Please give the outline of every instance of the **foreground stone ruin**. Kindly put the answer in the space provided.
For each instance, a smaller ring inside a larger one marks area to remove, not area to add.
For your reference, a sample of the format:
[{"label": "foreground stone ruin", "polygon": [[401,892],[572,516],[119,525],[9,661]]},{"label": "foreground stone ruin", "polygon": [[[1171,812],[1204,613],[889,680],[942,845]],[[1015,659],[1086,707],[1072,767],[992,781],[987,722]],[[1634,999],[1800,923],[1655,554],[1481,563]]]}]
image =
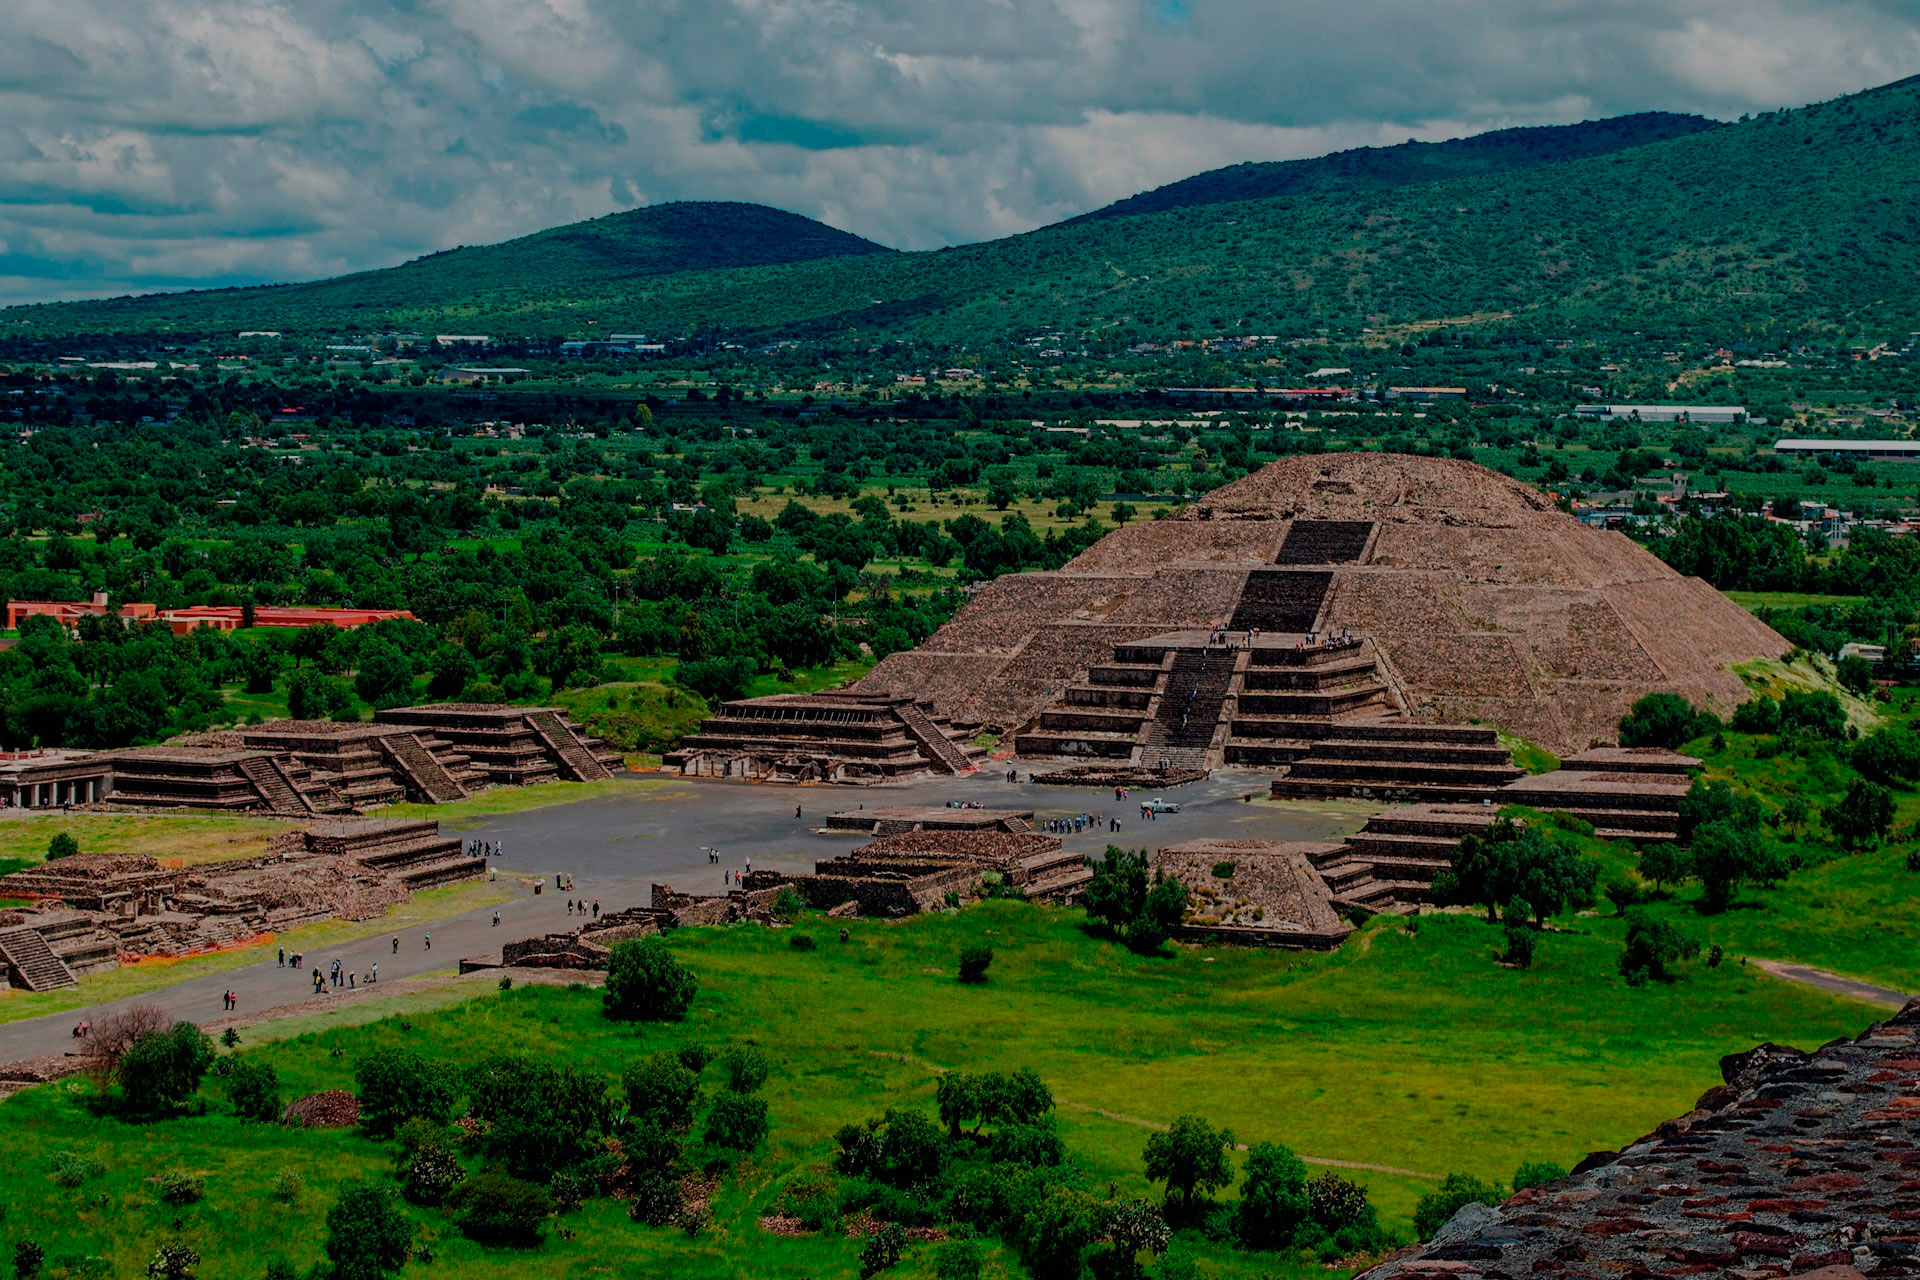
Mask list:
[{"label": "foreground stone ruin", "polygon": [[324,823],[276,838],[270,852],[257,858],[172,868],[144,855],[73,855],[0,877],[0,896],[29,900],[33,906],[0,913],[0,957],[11,985],[37,991],[73,984],[78,975],[148,956],[180,956],[261,941],[279,930],[335,918],[374,919],[418,890],[485,875],[485,861],[466,856],[459,838],[440,836],[437,822],[356,819]]},{"label": "foreground stone ruin", "polygon": [[1497,1207],[1468,1205],[1424,1245],[1404,1250],[1363,1274],[1364,1280],[1488,1280],[1531,1275],[1647,1277],[1713,1276],[1736,1280],[1818,1275],[1823,1280],[1896,1280],[1920,1271],[1920,1000],[1852,1040],[1839,1040],[1808,1053],[1767,1043],[1721,1060],[1723,1083],[1704,1094],[1694,1110],[1619,1151],[1590,1154],[1567,1179],[1522,1191]]},{"label": "foreground stone ruin", "polygon": [[1191,894],[1186,918],[1175,934],[1179,939],[1332,951],[1352,932],[1352,925],[1341,915],[1314,861],[1341,850],[1340,845],[1249,840],[1201,840],[1165,847],[1150,858],[1151,868],[1179,879]]},{"label": "foreground stone ruin", "polygon": [[[982,586],[971,603],[917,650],[890,655],[852,689],[862,697],[916,696],[958,725],[1015,733],[1021,753],[1127,766],[1284,766],[1302,794],[1343,794],[1391,783],[1408,799],[1479,799],[1518,776],[1492,733],[1500,729],[1567,755],[1613,739],[1620,716],[1645,692],[1671,690],[1724,713],[1746,697],[1730,663],[1784,654],[1787,642],[1699,580],[1680,576],[1622,534],[1592,529],[1556,509],[1546,494],[1468,462],[1376,454],[1332,454],[1284,459],[1200,499],[1176,518],[1119,528],[1058,572],[1009,575]],[[1344,636],[1337,647],[1305,643]]]},{"label": "foreground stone ruin", "polygon": [[304,818],[332,814],[352,814],[396,802],[447,803],[492,785],[526,785],[560,779],[585,781],[609,778],[624,766],[618,754],[579,730],[561,709],[478,704],[439,704],[378,711],[372,723],[277,721],[243,729],[198,734],[155,747],[98,753],[23,753],[0,761],[0,789],[19,808],[42,808],[95,803],[144,808],[183,808]]},{"label": "foreground stone ruin", "polygon": [[736,778],[783,782],[873,783],[927,775],[958,775],[978,767],[987,754],[972,743],[973,734],[956,729],[945,715],[936,714],[927,700],[909,695],[865,696],[845,692],[732,700],[664,758],[664,768],[691,776]]}]

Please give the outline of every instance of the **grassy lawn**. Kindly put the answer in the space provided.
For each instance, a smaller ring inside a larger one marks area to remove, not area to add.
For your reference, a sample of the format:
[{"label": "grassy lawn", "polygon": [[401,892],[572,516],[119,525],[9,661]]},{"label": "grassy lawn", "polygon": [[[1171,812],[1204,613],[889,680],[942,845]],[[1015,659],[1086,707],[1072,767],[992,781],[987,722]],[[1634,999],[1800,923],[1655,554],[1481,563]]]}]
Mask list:
[{"label": "grassy lawn", "polygon": [[42,992],[0,987],[0,1024],[118,1000],[246,966],[260,960],[268,949],[283,946],[293,950],[320,951],[354,940],[439,921],[511,899],[523,892],[519,880],[465,882],[422,891],[377,919],[365,921],[330,920],[269,935],[256,945],[177,959],[157,958],[80,977],[77,986]]},{"label": "grassy lawn", "polygon": [[[790,1176],[827,1167],[835,1127],[899,1105],[931,1109],[936,1067],[1035,1068],[1060,1099],[1063,1133],[1090,1186],[1139,1194],[1144,1125],[1194,1111],[1233,1128],[1241,1142],[1281,1140],[1306,1155],[1436,1174],[1457,1170],[1505,1180],[1523,1159],[1571,1162],[1590,1150],[1629,1142],[1718,1082],[1717,1056],[1768,1039],[1809,1046],[1864,1026],[1873,1011],[1741,968],[1688,965],[1677,983],[1630,990],[1613,972],[1618,946],[1599,934],[1561,933],[1542,938],[1535,969],[1516,973],[1494,965],[1499,932],[1466,915],[1429,916],[1411,936],[1396,922],[1378,921],[1332,956],[1198,948],[1146,960],[1083,932],[1080,912],[1001,902],[895,925],[856,921],[843,945],[836,920],[803,919],[820,949],[797,953],[784,935],[750,926],[676,931],[669,942],[702,982],[686,1023],[633,1031],[603,1021],[596,991],[528,987],[352,1027],[334,1024],[254,1049],[277,1068],[287,1096],[352,1085],[352,1062],[370,1046],[403,1044],[452,1069],[488,1052],[519,1051],[615,1076],[633,1057],[686,1043],[755,1039],[772,1060],[770,1145],[724,1183],[700,1237],[629,1224],[622,1205],[598,1200],[565,1220],[575,1234],[524,1253],[487,1252],[457,1237],[438,1211],[411,1209],[441,1275],[573,1278],[596,1274],[853,1277],[858,1246],[839,1238],[776,1239],[755,1226]],[[208,1114],[140,1127],[95,1114],[79,1081],[30,1090],[0,1106],[0,1170],[22,1193],[8,1210],[8,1236],[40,1240],[52,1259],[100,1256],[103,1274],[135,1274],[159,1242],[177,1237],[202,1253],[207,1276],[257,1274],[276,1255],[304,1271],[320,1259],[324,1215],[343,1179],[391,1175],[391,1149],[353,1135],[240,1124],[210,1087]],[[1243,1255],[1183,1237],[1176,1245],[1219,1277],[1325,1274],[1270,1255]],[[1368,1185],[1389,1224],[1404,1232],[1423,1177],[1347,1170]],[[176,1166],[205,1175],[207,1199],[181,1210],[159,1204],[151,1177]],[[63,1149],[99,1158],[106,1172],[76,1189],[58,1188],[46,1175]],[[996,948],[989,983],[975,989],[953,981],[955,953],[973,940]],[[301,1173],[307,1192],[291,1205],[270,1196],[280,1171]],[[895,1275],[930,1277],[930,1250],[918,1246]]]},{"label": "grassy lawn", "polygon": [[273,836],[295,829],[299,824],[249,817],[188,813],[160,815],[138,814],[30,812],[17,811],[0,822],[0,858],[34,862],[43,860],[50,839],[61,830],[73,834],[83,853],[144,853],[162,859],[182,859],[186,865],[246,858],[265,854]]},{"label": "grassy lawn", "polygon": [[386,818],[427,818],[439,820],[443,830],[460,830],[474,825],[481,819],[591,799],[613,794],[629,795],[673,785],[666,779],[617,777],[609,780],[589,782],[561,781],[522,787],[493,787],[478,792],[465,799],[445,804],[396,804],[376,810],[375,816]]},{"label": "grassy lawn", "polygon": [[1727,591],[1722,594],[1748,610],[1764,608],[1795,608],[1826,605],[1851,606],[1863,603],[1866,597],[1785,592]]}]

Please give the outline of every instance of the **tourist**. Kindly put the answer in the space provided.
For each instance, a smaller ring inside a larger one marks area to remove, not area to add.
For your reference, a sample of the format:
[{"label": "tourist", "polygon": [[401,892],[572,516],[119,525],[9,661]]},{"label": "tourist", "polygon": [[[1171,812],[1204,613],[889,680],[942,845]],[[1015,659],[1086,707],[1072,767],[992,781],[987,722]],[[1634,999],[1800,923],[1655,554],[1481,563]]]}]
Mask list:
[{"label": "tourist", "polygon": [[796,804],[794,817],[799,820],[802,816],[802,807],[800,804]]},{"label": "tourist", "polygon": [[596,921],[600,913],[600,905],[596,899],[592,904],[592,916]]},{"label": "tourist", "polygon": [[278,952],[277,967],[284,967],[286,963],[286,951],[283,946]]},{"label": "tourist", "polygon": [[423,934],[424,950],[431,951],[431,938],[430,934]]},{"label": "tourist", "polygon": [[370,983],[377,983],[378,969],[378,965],[376,961],[372,966],[370,973]]},{"label": "tourist", "polygon": [[347,974],[347,984],[349,989],[355,989],[355,972],[350,970]]},{"label": "tourist", "polygon": [[499,911],[495,910],[492,916],[492,926],[497,928],[499,926],[501,919]]},{"label": "tourist", "polygon": [[392,940],[392,953],[397,955],[400,944],[400,939],[396,936]]},{"label": "tourist", "polygon": [[570,918],[574,913],[572,900],[568,900],[566,904],[566,913]]}]

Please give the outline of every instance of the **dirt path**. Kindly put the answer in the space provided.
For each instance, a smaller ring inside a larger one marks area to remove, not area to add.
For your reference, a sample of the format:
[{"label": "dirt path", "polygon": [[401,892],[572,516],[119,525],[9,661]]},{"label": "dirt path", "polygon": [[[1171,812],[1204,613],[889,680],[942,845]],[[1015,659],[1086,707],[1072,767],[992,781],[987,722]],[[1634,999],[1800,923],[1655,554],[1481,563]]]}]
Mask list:
[{"label": "dirt path", "polygon": [[[1390,1166],[1300,1154],[1299,1158],[1306,1163],[1323,1166],[1384,1173],[1440,1182],[1442,1175]],[[1157,1131],[1166,1131],[1171,1127],[1166,1123],[1106,1110],[1068,1099],[1056,1098],[1056,1106],[1098,1116],[1117,1122]],[[943,1075],[952,1069],[902,1053],[865,1048],[867,1054],[919,1067],[937,1075]],[[1235,1143],[1235,1150],[1246,1151],[1246,1144]]]},{"label": "dirt path", "polygon": [[1762,959],[1750,958],[1749,963],[1776,977],[1869,1003],[1896,1008],[1902,1007],[1913,997],[1899,991],[1853,979],[1801,964]]}]

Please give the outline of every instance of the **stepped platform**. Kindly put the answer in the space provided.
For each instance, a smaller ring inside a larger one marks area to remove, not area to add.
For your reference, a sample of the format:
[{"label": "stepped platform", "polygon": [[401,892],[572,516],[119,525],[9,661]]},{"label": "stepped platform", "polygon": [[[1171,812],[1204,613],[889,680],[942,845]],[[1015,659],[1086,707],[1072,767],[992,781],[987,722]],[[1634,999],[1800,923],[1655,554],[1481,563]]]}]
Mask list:
[{"label": "stepped platform", "polygon": [[865,697],[843,694],[786,695],[731,701],[665,757],[665,767],[693,777],[731,777],[786,782],[871,783],[916,776],[958,774],[979,767],[986,755],[944,717],[935,716],[913,696]]},{"label": "stepped platform", "polygon": [[271,811],[271,806],[248,773],[255,761],[272,761],[278,752],[180,746],[143,748],[114,754],[112,763],[113,787],[106,800],[115,806],[206,809],[230,812]]},{"label": "stepped platform", "polygon": [[920,831],[958,831],[1013,832],[1030,831],[1035,811],[977,808],[888,806],[864,807],[853,810],[845,810],[829,815],[824,824],[828,830],[862,831],[878,836],[888,836]]},{"label": "stepped platform", "polygon": [[1644,773],[1689,779],[1694,771],[1703,767],[1703,760],[1663,748],[1653,747],[1622,748],[1617,746],[1591,749],[1562,758],[1561,770],[1616,773]]},{"label": "stepped platform", "polygon": [[1162,848],[1149,859],[1152,868],[1178,879],[1190,892],[1187,917],[1174,933],[1182,939],[1317,950],[1336,949],[1353,928],[1340,916],[1326,881],[1313,864],[1316,858],[1327,857],[1339,849],[1338,845],[1244,840],[1198,840]]},{"label": "stepped platform", "polygon": [[30,991],[45,991],[77,985],[77,977],[51,948],[45,938],[31,926],[0,928],[0,965],[4,967],[11,985]]},{"label": "stepped platform", "polygon": [[1275,797],[1344,797],[1440,801],[1473,801],[1493,798],[1502,788],[1524,776],[1489,727],[1456,725],[1422,725],[1410,721],[1384,720],[1328,721],[1316,737],[1295,739],[1305,750],[1276,742],[1277,749],[1292,754],[1284,774],[1271,785]]},{"label": "stepped platform", "polygon": [[608,777],[624,769],[624,762],[602,742],[578,731],[562,708],[487,704],[443,703],[376,711],[374,725],[410,731],[462,788],[471,789],[478,785],[530,785],[558,779],[591,780]]},{"label": "stepped platform", "polygon": [[1031,782],[1050,785],[1118,788],[1165,789],[1205,780],[1209,775],[1207,770],[1194,768],[1162,768],[1141,766],[1110,767],[1094,766],[1079,766],[1031,775]]}]

